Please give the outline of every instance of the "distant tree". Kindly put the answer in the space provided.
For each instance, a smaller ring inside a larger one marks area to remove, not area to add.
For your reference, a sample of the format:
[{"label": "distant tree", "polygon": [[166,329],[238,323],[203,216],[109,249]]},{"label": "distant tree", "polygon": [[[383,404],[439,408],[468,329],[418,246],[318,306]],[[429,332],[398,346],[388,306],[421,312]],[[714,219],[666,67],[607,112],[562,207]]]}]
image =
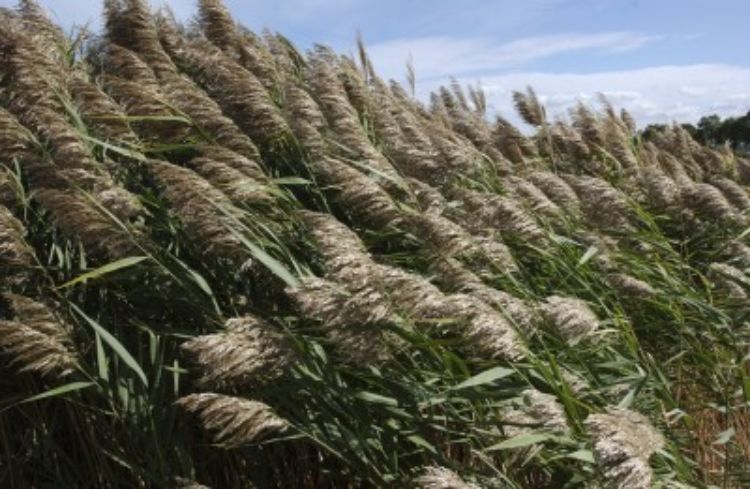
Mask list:
[{"label": "distant tree", "polygon": [[[728,142],[734,150],[750,151],[750,111],[743,116],[723,119],[718,115],[714,114],[701,117],[696,125],[686,124],[681,125],[695,140],[703,144],[714,145],[720,145]],[[668,127],[664,124],[652,124],[645,127],[641,133],[642,137],[646,140],[650,140],[658,133]]]}]

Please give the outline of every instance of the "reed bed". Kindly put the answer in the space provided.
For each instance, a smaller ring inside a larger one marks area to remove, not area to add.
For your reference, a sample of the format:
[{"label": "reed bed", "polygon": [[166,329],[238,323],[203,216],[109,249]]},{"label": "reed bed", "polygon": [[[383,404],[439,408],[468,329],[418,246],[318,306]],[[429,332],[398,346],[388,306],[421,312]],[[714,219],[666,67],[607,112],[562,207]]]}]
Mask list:
[{"label": "reed bed", "polygon": [[512,98],[529,132],[500,117],[490,121],[483,89],[451,82],[424,101],[414,97],[414,72],[407,86],[380,78],[360,39],[357,56],[343,56],[322,45],[303,54],[278,32],[254,33],[237,23],[220,0],[199,0],[195,20],[180,26],[168,11],[153,12],[144,0],[106,0],[104,33],[68,37],[33,0],[22,0],[16,9],[0,9],[0,487],[291,487],[554,488],[747,487],[750,483],[749,242],[750,164],[740,153],[699,145],[677,125],[643,141],[631,116],[602,99],[597,106],[578,105],[566,116],[552,120],[531,87]]}]

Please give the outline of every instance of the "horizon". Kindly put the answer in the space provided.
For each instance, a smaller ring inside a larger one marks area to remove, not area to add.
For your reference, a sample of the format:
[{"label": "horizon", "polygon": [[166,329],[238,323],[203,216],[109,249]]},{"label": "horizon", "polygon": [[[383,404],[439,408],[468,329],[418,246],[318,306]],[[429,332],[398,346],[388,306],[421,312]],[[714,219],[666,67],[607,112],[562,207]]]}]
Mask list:
[{"label": "horizon", "polygon": [[[390,0],[373,5],[359,0],[281,0],[270,6],[259,1],[226,0],[226,5],[238,22],[258,33],[266,28],[283,34],[304,51],[316,43],[328,45],[340,53],[356,53],[356,32],[361,32],[375,69],[382,77],[404,83],[407,62],[412,61],[416,74],[418,97],[425,100],[430,92],[454,79],[463,85],[480,83],[488,97],[488,115],[501,115],[524,127],[513,109],[512,92],[532,86],[552,117],[562,115],[578,101],[595,104],[601,92],[615,107],[628,109],[642,128],[651,123],[695,123],[704,115],[741,116],[750,110],[750,61],[741,49],[745,34],[742,19],[750,17],[750,3],[733,0],[712,3],[711,8],[697,1],[680,2],[669,0],[646,5],[638,0],[532,0],[521,5],[506,1],[488,3],[472,0],[461,5],[451,3],[402,5]],[[38,1],[66,31],[85,25],[97,32],[101,26],[101,0],[78,1],[75,9],[65,8],[66,1],[42,0]],[[197,9],[195,0],[150,1],[153,9],[168,5],[182,22],[190,21]],[[0,7],[13,7],[17,1],[0,0]]]}]

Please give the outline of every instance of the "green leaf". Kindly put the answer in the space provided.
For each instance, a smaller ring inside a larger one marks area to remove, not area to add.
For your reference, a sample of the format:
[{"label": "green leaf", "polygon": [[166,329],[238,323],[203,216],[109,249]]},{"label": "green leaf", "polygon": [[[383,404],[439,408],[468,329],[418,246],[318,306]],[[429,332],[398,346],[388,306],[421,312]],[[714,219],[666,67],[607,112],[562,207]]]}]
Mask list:
[{"label": "green leaf", "polygon": [[312,182],[306,179],[298,177],[282,177],[280,178],[276,178],[271,181],[278,185],[310,185]]},{"label": "green leaf", "polygon": [[436,448],[425,439],[418,435],[415,434],[407,436],[407,439],[416,445],[423,448],[436,455],[438,453]]},{"label": "green leaf", "polygon": [[590,450],[581,449],[571,453],[566,454],[565,457],[580,460],[584,462],[593,464],[595,462],[593,454]]},{"label": "green leaf", "polygon": [[522,434],[506,440],[500,443],[488,447],[485,451],[494,451],[524,447],[540,443],[552,439],[553,436],[549,434],[537,433],[531,433],[529,434]]},{"label": "green leaf", "polygon": [[466,380],[455,386],[451,387],[451,390],[456,390],[479,386],[490,383],[496,380],[509,376],[514,373],[514,370],[502,367],[494,367],[478,374]]},{"label": "green leaf", "polygon": [[94,382],[79,382],[81,381],[65,384],[27,398],[17,403],[18,404],[23,404],[33,402],[44,399],[63,395],[67,393],[84,389],[97,384]]},{"label": "green leaf", "polygon": [[143,261],[150,258],[146,256],[131,256],[109,263],[81,275],[59,286],[58,288],[66,288],[88,280],[98,278],[113,272],[134,266]]},{"label": "green leaf", "polygon": [[725,444],[730,441],[735,434],[735,430],[732,426],[730,428],[718,434],[717,439],[711,444],[717,445],[721,445]]},{"label": "green leaf", "polygon": [[374,393],[366,391],[361,391],[355,394],[356,398],[372,403],[385,405],[394,407],[398,407],[398,401],[393,398],[384,396]]},{"label": "green leaf", "polygon": [[252,255],[278,277],[290,286],[295,287],[300,283],[286,267],[259,247],[250,241],[246,237],[231,226],[225,224],[226,228],[240,240],[246,248],[248,248]]},{"label": "green leaf", "polygon": [[599,252],[598,248],[594,246],[590,246],[584,254],[579,260],[576,266],[579,267],[583,266],[583,265],[589,261]]},{"label": "green leaf", "polygon": [[87,315],[79,308],[74,304],[70,305],[80,316],[84,318],[87,322],[100,336],[102,340],[109,345],[112,349],[123,361],[126,365],[132,369],[146,387],[148,386],[148,380],[143,370],[136,360],[118,340],[108,331]]}]

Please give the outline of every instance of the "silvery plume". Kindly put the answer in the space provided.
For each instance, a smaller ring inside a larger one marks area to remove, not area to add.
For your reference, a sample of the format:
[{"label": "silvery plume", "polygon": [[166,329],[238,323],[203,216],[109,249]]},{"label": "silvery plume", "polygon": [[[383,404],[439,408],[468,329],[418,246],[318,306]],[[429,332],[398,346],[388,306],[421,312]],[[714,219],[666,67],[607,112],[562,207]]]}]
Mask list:
[{"label": "silvery plume", "polygon": [[636,412],[619,408],[609,408],[606,412],[591,415],[585,420],[585,425],[593,439],[594,453],[596,461],[609,487],[616,489],[648,489],[652,487],[653,479],[653,472],[649,464],[649,458],[655,452],[663,448],[665,444],[664,438],[651,424],[648,418]]}]

